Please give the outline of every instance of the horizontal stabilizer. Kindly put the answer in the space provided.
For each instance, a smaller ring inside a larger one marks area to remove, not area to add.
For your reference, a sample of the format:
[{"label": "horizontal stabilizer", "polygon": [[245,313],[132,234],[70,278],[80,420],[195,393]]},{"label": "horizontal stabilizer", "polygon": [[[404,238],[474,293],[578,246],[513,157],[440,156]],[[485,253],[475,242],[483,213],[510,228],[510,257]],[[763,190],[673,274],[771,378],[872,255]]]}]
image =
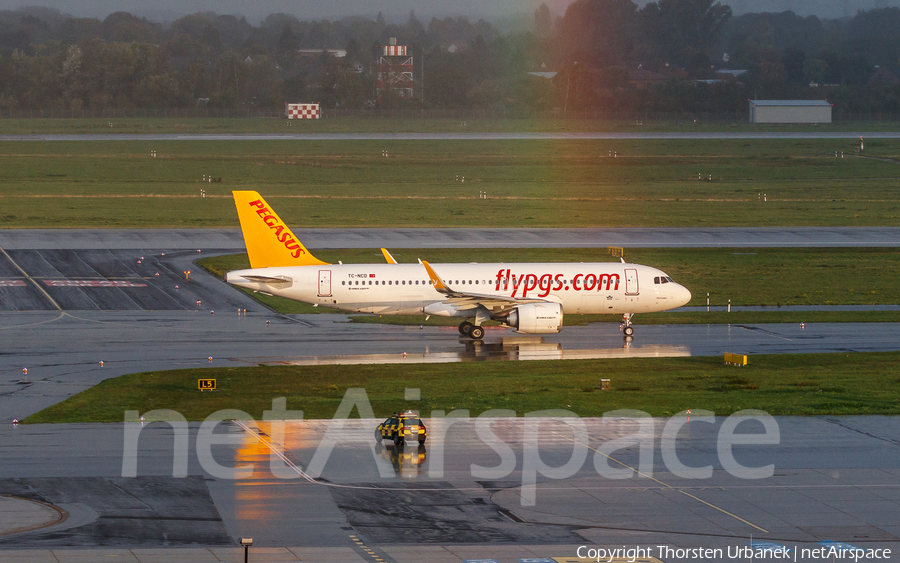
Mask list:
[{"label": "horizontal stabilizer", "polygon": [[265,284],[272,287],[282,289],[287,288],[292,286],[293,282],[292,278],[285,276],[269,276],[257,275],[237,274],[234,272],[229,272],[226,276],[226,282],[233,283],[238,278],[249,281]]}]

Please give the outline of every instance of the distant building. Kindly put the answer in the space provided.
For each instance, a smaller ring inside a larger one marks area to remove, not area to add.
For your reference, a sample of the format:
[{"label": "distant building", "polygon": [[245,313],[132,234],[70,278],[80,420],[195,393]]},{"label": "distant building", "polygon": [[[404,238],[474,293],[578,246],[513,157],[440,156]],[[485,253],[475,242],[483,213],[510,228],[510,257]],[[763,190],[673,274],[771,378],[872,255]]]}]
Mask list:
[{"label": "distant building", "polygon": [[397,45],[396,38],[390,38],[389,45],[382,46],[382,52],[377,61],[376,90],[379,101],[383,93],[392,92],[402,97],[413,97],[413,57],[408,54],[407,46]]},{"label": "distant building", "polygon": [[557,76],[558,73],[554,71],[547,71],[545,72],[526,72],[526,74],[542,78],[548,79],[552,79]]},{"label": "distant building", "polygon": [[641,65],[636,69],[629,69],[629,83],[639,88],[654,84],[665,83],[668,79],[666,76],[643,68]]},{"label": "distant building", "polygon": [[749,100],[749,123],[774,123],[778,124],[797,123],[815,124],[832,122],[832,104],[824,100]]},{"label": "distant building", "polygon": [[715,71],[716,76],[719,78],[727,79],[732,78],[736,78],[748,72],[747,70],[727,69],[720,69]]},{"label": "distant building", "polygon": [[335,58],[345,58],[348,52],[344,49],[298,49],[296,53],[298,57],[319,57],[324,53]]}]

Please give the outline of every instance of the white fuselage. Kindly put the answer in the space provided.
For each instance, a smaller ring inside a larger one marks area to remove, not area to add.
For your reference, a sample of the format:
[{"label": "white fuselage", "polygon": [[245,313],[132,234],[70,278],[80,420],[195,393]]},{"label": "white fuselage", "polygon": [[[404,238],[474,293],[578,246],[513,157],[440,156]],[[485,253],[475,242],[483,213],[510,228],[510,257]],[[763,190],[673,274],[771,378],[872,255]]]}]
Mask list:
[{"label": "white fuselage", "polygon": [[[658,269],[638,264],[603,262],[599,263],[549,263],[431,264],[434,270],[452,291],[480,295],[542,300],[559,303],[565,314],[616,314],[658,312],[683,306],[691,299],[690,292]],[[226,281],[231,284],[303,302],[353,311],[396,315],[427,314],[463,317],[472,316],[472,311],[458,310],[443,303],[448,297],[435,290],[423,264],[330,264],[318,266],[272,267],[227,272]]]}]

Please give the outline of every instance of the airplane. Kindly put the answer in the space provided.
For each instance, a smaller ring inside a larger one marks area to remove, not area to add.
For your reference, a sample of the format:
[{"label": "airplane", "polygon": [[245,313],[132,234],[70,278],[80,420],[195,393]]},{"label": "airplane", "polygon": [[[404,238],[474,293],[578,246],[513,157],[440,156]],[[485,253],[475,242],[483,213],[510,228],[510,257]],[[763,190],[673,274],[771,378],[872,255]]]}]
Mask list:
[{"label": "airplane", "polygon": [[433,264],[422,260],[415,264],[399,264],[386,249],[382,249],[386,264],[330,264],[314,257],[262,197],[256,191],[232,191],[251,267],[228,272],[224,280],[230,284],[319,306],[383,315],[415,315],[460,317],[459,333],[477,341],[484,337],[483,323],[493,320],[522,334],[551,334],[561,331],[564,314],[621,314],[623,335],[630,338],[634,333],[633,314],[666,311],[685,305],[691,298],[691,292],[660,270],[649,266],[620,262],[578,263],[462,263]]}]

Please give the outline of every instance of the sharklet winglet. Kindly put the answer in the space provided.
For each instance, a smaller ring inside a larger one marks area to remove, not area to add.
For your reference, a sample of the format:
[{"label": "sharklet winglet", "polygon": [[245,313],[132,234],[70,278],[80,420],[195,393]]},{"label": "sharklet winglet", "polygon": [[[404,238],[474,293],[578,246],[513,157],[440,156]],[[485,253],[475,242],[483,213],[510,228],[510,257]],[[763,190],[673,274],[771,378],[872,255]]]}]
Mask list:
[{"label": "sharklet winglet", "polygon": [[392,264],[399,264],[396,260],[386,248],[382,248],[380,249],[387,263]]},{"label": "sharklet winglet", "polygon": [[440,277],[434,270],[428,262],[423,260],[422,263],[426,270],[430,278],[434,285],[435,290],[441,293],[454,293],[447,286]]}]

